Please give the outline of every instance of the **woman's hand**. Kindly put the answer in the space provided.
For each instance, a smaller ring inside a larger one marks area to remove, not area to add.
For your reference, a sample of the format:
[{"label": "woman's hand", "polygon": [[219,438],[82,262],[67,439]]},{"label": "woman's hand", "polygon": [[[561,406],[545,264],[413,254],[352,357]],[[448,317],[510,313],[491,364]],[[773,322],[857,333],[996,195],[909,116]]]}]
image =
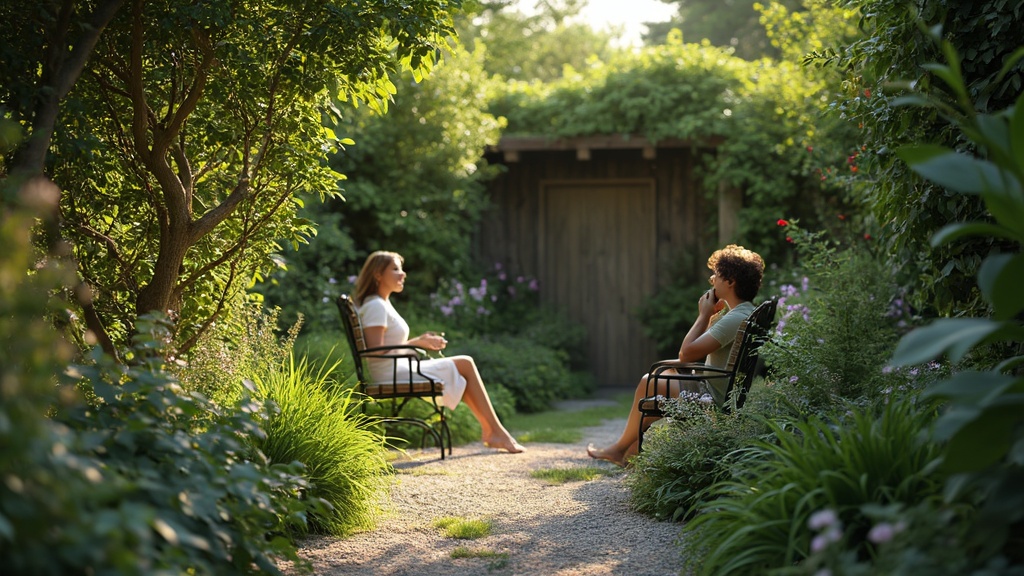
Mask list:
[{"label": "woman's hand", "polygon": [[438,351],[442,350],[446,347],[447,342],[442,331],[441,333],[430,331],[420,336],[417,340],[421,343],[423,348],[434,351]]}]

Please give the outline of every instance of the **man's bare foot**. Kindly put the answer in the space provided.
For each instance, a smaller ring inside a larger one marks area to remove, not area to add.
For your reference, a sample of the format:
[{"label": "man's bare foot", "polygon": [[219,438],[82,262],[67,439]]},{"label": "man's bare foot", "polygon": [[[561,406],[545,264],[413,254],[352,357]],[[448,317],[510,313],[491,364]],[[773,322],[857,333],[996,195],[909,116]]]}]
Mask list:
[{"label": "man's bare foot", "polygon": [[498,449],[511,453],[521,453],[527,450],[526,448],[517,442],[514,438],[509,437],[502,440],[484,440],[483,443],[486,447]]},{"label": "man's bare foot", "polygon": [[607,449],[602,450],[595,448],[591,443],[587,448],[587,453],[591,458],[603,460],[611,462],[621,467],[625,467],[626,463],[624,457],[616,454]]}]

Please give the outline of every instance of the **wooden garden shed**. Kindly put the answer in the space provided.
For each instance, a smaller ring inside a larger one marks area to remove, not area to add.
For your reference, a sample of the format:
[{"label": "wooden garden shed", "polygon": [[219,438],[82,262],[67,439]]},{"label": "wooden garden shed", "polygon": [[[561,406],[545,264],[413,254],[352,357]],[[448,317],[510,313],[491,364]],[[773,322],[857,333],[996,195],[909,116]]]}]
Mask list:
[{"label": "wooden garden shed", "polygon": [[[475,243],[481,260],[499,262],[514,273],[538,278],[542,300],[557,307],[587,328],[591,369],[599,386],[632,388],[657,355],[653,341],[645,336],[636,315],[637,307],[653,295],[659,285],[670,282],[669,273],[683,269],[690,282],[707,282],[706,259],[709,252],[734,234],[740,194],[729,189],[707,194],[700,188],[699,165],[707,154],[714,154],[718,142],[660,141],[655,145],[642,138],[615,135],[560,139],[537,137],[505,137],[488,151],[488,161],[505,166],[505,171],[488,185],[492,206],[484,216]],[[679,312],[692,319],[695,308]]]}]

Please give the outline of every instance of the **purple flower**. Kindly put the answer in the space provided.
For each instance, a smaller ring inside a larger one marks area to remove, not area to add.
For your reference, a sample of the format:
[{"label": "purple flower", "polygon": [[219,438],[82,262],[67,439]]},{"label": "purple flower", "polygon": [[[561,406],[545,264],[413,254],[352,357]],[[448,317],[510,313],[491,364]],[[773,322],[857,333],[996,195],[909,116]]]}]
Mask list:
[{"label": "purple flower", "polygon": [[505,281],[507,278],[507,276],[505,272],[500,272],[498,276],[498,279],[501,281]]},{"label": "purple flower", "polygon": [[794,375],[790,377],[789,380],[790,383],[794,383],[798,382],[799,378],[798,376]]},{"label": "purple flower", "polygon": [[809,289],[809,278],[805,276],[804,276],[801,281],[801,287],[803,292],[807,292]]},{"label": "purple flower", "polygon": [[489,311],[485,308],[483,306],[479,306],[476,311],[477,315],[488,315]]},{"label": "purple flower", "polygon": [[333,277],[332,277],[328,279],[329,284],[335,284],[337,283],[337,279]]},{"label": "purple flower", "polygon": [[882,544],[891,541],[897,532],[896,527],[891,524],[883,522],[872,527],[867,536],[868,540],[876,544]]},{"label": "purple flower", "polygon": [[503,269],[503,266],[501,262],[495,262],[494,269],[499,271]]},{"label": "purple flower", "polygon": [[516,294],[516,290],[513,286],[509,286],[507,290],[508,290],[509,295],[514,298]]},{"label": "purple flower", "polygon": [[457,296],[455,296],[449,301],[449,305],[453,307],[463,304],[463,301],[461,297]]},{"label": "purple flower", "polygon": [[539,284],[537,280],[532,278],[529,284],[529,288],[531,291],[535,291],[535,292],[539,290]]},{"label": "purple flower", "polygon": [[355,285],[357,279],[357,276],[354,275],[350,275],[347,279],[349,284]]},{"label": "purple flower", "polygon": [[838,517],[833,510],[827,508],[818,511],[811,515],[808,520],[808,527],[811,529],[816,531],[831,527],[838,522]]},{"label": "purple flower", "polygon": [[443,314],[443,315],[447,317],[452,315],[454,311],[454,309],[450,306],[441,305],[440,309]]},{"label": "purple flower", "polygon": [[517,283],[523,283],[525,280],[526,279],[522,276],[518,276],[516,280]]}]

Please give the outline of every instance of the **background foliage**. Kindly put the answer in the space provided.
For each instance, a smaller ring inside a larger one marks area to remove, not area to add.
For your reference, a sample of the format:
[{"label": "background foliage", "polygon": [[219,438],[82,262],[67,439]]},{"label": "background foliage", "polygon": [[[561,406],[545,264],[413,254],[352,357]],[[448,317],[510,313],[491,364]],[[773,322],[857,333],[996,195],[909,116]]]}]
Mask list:
[{"label": "background foliage", "polygon": [[[993,237],[981,237],[932,249],[926,239],[947,222],[982,218],[985,209],[977,197],[958,195],[919,179],[894,153],[899,147],[913,142],[930,141],[970,153],[976,147],[930,108],[892,106],[890,98],[870,98],[834,100],[830,107],[862,127],[862,167],[871,173],[871,188],[864,191],[867,204],[884,231],[880,236],[890,258],[902,271],[900,282],[915,289],[907,292],[918,309],[944,315],[972,315],[983,313],[985,306],[972,281],[984,256],[1000,242]],[[1011,104],[1024,86],[1024,66],[1018,61],[1003,77],[998,75],[1005,61],[1024,41],[1019,3],[996,0],[965,2],[958,0],[925,0],[911,7],[899,0],[847,0],[842,5],[861,14],[862,38],[815,54],[810,60],[834,66],[847,73],[849,92],[898,95],[908,86],[947,102],[955,97],[925,64],[944,60],[929,36],[928,28],[936,28],[959,54],[966,90],[980,113],[1003,109]]]}]

